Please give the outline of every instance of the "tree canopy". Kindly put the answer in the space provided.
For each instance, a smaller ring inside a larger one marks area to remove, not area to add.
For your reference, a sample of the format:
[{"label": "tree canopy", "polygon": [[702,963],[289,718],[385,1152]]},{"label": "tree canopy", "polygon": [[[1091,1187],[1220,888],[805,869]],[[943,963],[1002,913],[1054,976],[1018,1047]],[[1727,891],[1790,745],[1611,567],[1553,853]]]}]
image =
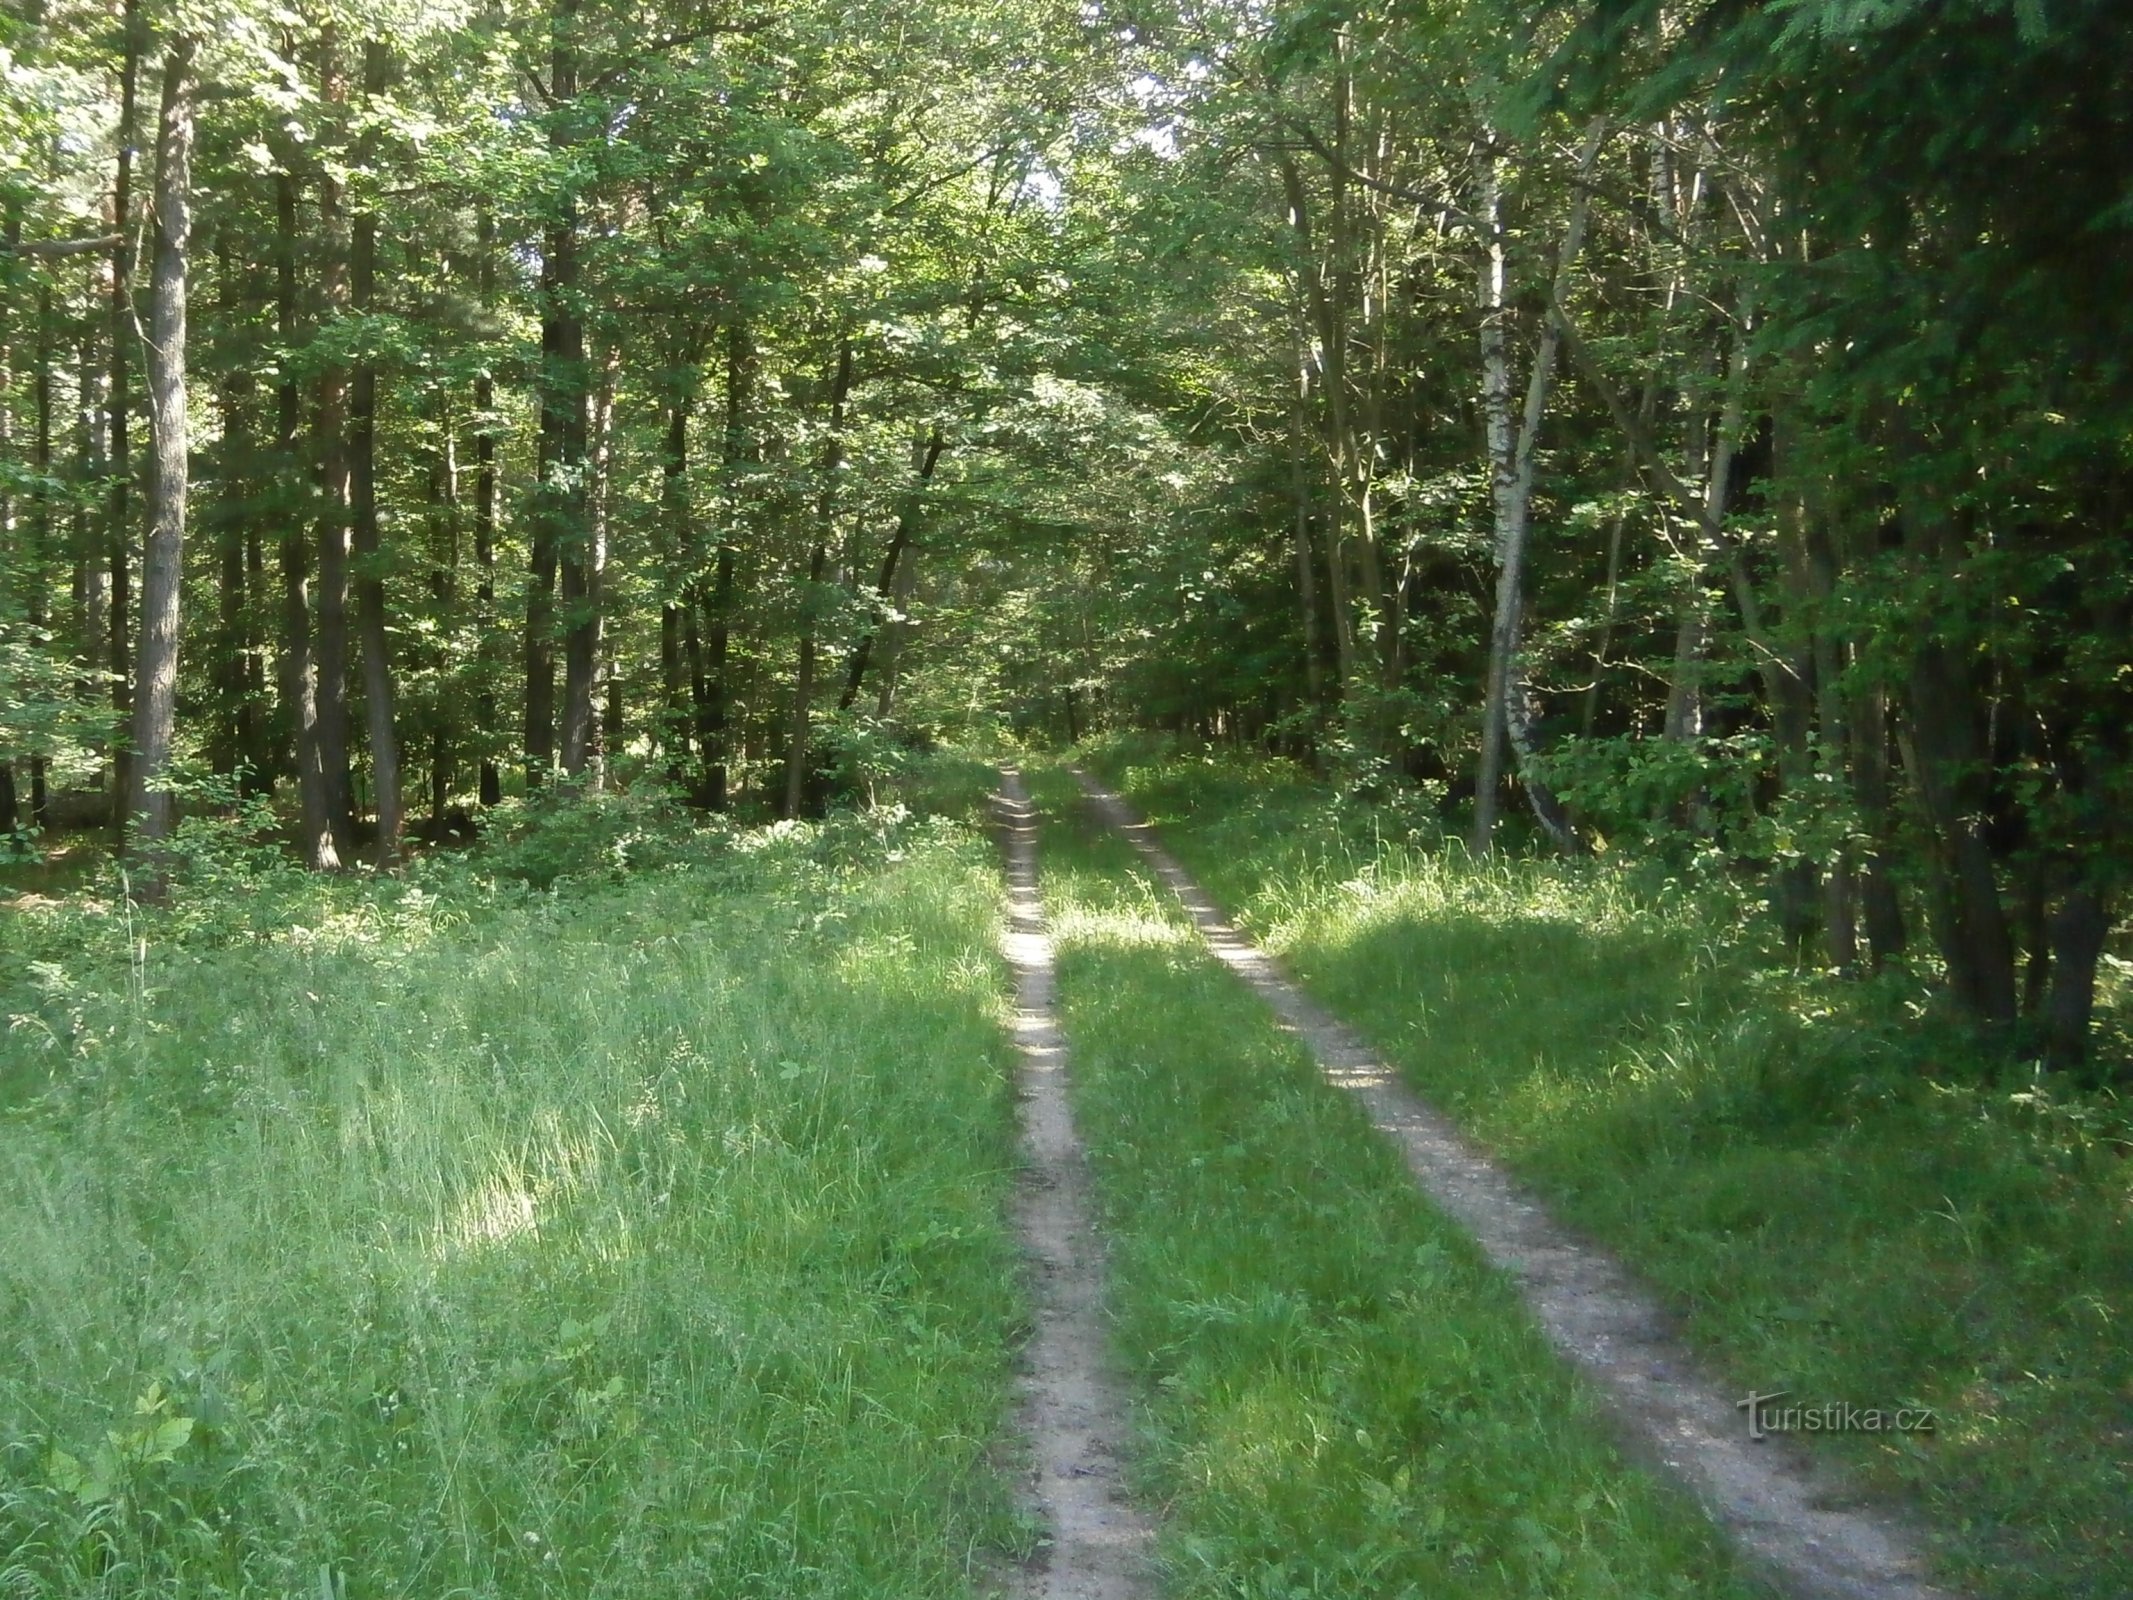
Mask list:
[{"label": "tree canopy", "polygon": [[1132,724],[1257,745],[1312,763],[1358,796],[1418,790],[1473,847],[1637,855],[1764,882],[1777,927],[1802,956],[1858,971],[1929,953],[1957,1012],[2067,1069],[2086,1061],[2099,964],[2128,895],[2133,598],[2124,557],[2133,466],[2133,28],[2109,0],[1582,0],[1398,4],[841,0],[431,0],[266,7],[249,0],[21,0],[0,24],[0,829],[136,819],[149,848],[180,809],[269,797],[290,846],[321,870],[380,863],[514,791],[664,782],[702,808],[807,813],[910,744],[1001,726],[1044,738]]}]

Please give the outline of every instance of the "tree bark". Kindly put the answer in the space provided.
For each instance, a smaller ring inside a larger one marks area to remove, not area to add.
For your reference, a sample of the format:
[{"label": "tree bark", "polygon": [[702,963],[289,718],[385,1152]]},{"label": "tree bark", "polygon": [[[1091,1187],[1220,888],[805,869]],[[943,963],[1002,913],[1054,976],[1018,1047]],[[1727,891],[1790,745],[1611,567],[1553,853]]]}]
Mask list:
[{"label": "tree bark", "polygon": [[[311,870],[338,871],[342,863],[334,824],[335,810],[322,755],[309,589],[310,552],[307,531],[293,506],[285,506],[279,552],[284,640],[281,660],[282,694],[290,722],[300,808],[299,850]],[[284,169],[276,179],[277,237],[277,327],[284,347],[293,347],[297,338],[296,239],[297,184],[287,165],[294,151],[283,149]],[[299,477],[302,395],[294,373],[285,368],[278,389],[277,453],[286,483]]]},{"label": "tree bark", "polygon": [[[375,355],[367,349],[352,371],[349,404],[349,519],[355,568],[353,578],[377,828],[376,860],[387,869],[398,862],[404,819],[401,755],[387,629],[385,586],[376,494],[376,427],[378,376]],[[367,317],[374,308],[377,218],[368,195],[353,219],[350,258],[350,308],[357,317]],[[362,48],[362,91],[366,108],[372,107],[385,90],[389,58],[382,42],[367,39]],[[367,128],[359,144],[358,163],[366,169],[375,164],[375,134]]]},{"label": "tree bark", "polygon": [[[1511,702],[1525,691],[1517,684],[1522,631],[1524,570],[1539,432],[1549,396],[1561,330],[1560,318],[1547,318],[1533,359],[1521,418],[1514,427],[1506,325],[1508,317],[1501,153],[1486,157],[1481,218],[1487,232],[1482,269],[1482,333],[1484,406],[1491,471],[1498,578],[1487,674],[1472,849],[1477,856],[1492,850],[1506,749],[1519,758],[1524,786],[1539,822],[1561,850],[1574,852],[1583,846],[1553,796],[1528,767],[1530,737],[1515,738],[1526,718]],[[1582,245],[1589,211],[1589,178],[1606,130],[1597,118],[1588,130],[1579,155],[1577,184],[1556,260],[1554,298],[1561,298]]]},{"label": "tree bark", "polygon": [[131,813],[139,816],[139,843],[151,845],[170,836],[175,822],[174,798],[161,785],[171,755],[178,660],[182,550],[187,508],[189,432],[186,405],[188,250],[190,243],[194,40],[180,34],[167,46],[157,144],[156,213],[148,367],[154,458],[149,500],[150,522],[143,571],[141,627],[134,699]]},{"label": "tree bark", "polygon": [[[47,582],[53,543],[53,416],[52,371],[56,353],[52,327],[52,295],[48,285],[40,288],[37,307],[32,458],[37,477],[30,541],[32,571],[26,603],[26,618],[33,630],[44,630],[49,624]],[[30,760],[30,814],[33,825],[41,829],[49,826],[45,755],[32,753]]]},{"label": "tree bark", "polygon": [[2087,1066],[2097,967],[2112,925],[2103,897],[2091,889],[2078,888],[2067,895],[2051,918],[2049,931],[2052,954],[2051,986],[2045,1007],[2046,1063],[2059,1070],[2077,1071]]},{"label": "tree bark", "polygon": [[838,480],[843,468],[845,409],[852,381],[853,366],[850,339],[840,335],[836,371],[831,387],[828,437],[825,445],[821,491],[818,503],[818,532],[810,554],[807,585],[801,598],[798,658],[786,750],[781,817],[794,818],[800,816],[805,804],[811,753],[811,717],[816,662],[818,613],[828,547],[833,536],[838,503]]},{"label": "tree bark", "polygon": [[595,715],[605,687],[611,708],[614,689],[605,657],[605,579],[609,534],[608,501],[614,388],[619,349],[610,347],[600,363],[600,382],[591,399],[587,453],[587,535],[574,563],[566,559],[563,572],[563,603],[573,619],[565,640],[566,684],[562,761],[565,770],[578,777],[588,774],[595,789],[604,777],[602,726]]},{"label": "tree bark", "polygon": [[669,782],[679,788],[688,782],[690,705],[683,653],[684,622],[694,579],[694,529],[689,476],[689,420],[696,399],[697,365],[678,350],[669,364],[666,426],[662,445],[660,497],[666,595],[662,601],[660,642],[661,712],[656,735]]},{"label": "tree bark", "polygon": [[[895,709],[903,658],[911,630],[909,615],[917,568],[917,551],[911,551],[896,570],[890,605],[890,616],[882,631],[882,657],[877,675],[879,682],[876,703],[876,718],[887,720]],[[1070,686],[1068,693],[1070,716],[1074,701],[1074,692]],[[1077,730],[1070,735],[1071,741],[1078,742],[1079,734]]]},{"label": "tree bark", "polygon": [[591,396],[584,452],[585,491],[582,539],[564,545],[561,578],[565,621],[565,692],[561,761],[565,772],[599,783],[601,760],[600,729],[595,716],[603,677],[604,581],[607,556],[606,477],[616,353],[611,349],[600,363],[600,382]]},{"label": "tree bark", "polygon": [[[729,764],[734,756],[729,723],[732,697],[729,675],[730,637],[737,585],[736,554],[728,528],[722,524],[708,609],[708,628],[700,646],[695,618],[699,607],[691,603],[688,636],[690,659],[701,667],[694,675],[701,782],[698,801],[706,810],[723,811],[729,802]],[[756,358],[747,328],[737,324],[728,329],[722,458],[728,473],[753,456],[746,420],[752,399]]]},{"label": "tree bark", "polygon": [[2013,947],[1991,853],[1978,821],[1984,814],[1984,752],[1977,731],[1981,708],[1973,672],[1941,641],[1931,638],[1915,649],[1906,698],[1905,760],[1934,838],[1929,907],[1952,993],[1959,1007],[1975,1020],[1995,1025],[2013,1024],[2018,1013]]},{"label": "tree bark", "polygon": [[1307,703],[1314,718],[1324,708],[1324,677],[1316,581],[1316,559],[1312,534],[1312,504],[1306,433],[1308,417],[1310,369],[1299,340],[1296,383],[1291,396],[1289,426],[1292,514],[1292,540],[1303,651]]},{"label": "tree bark", "polygon": [[[102,674],[109,661],[110,574],[107,531],[91,509],[91,486],[101,483],[105,470],[105,427],[108,417],[103,392],[109,364],[100,358],[94,319],[82,318],[76,377],[80,402],[76,442],[76,480],[82,490],[72,517],[72,544],[75,556],[80,656],[90,671],[79,684],[82,698],[109,698]],[[104,262],[92,273],[88,291],[93,298],[110,263]],[[101,757],[109,747],[101,733],[92,737],[92,749]],[[100,789],[104,776],[99,772],[94,783]]]},{"label": "tree bark", "polygon": [[[319,508],[316,526],[317,566],[314,649],[317,747],[337,859],[346,862],[354,857],[353,796],[348,714],[350,502],[351,492],[347,423],[347,367],[336,358],[321,366],[314,393],[313,427]],[[341,181],[331,162],[320,164],[317,189],[320,230],[320,299],[322,319],[329,323],[344,318],[349,308],[349,247]],[[346,107],[347,89],[336,28],[327,26],[320,37],[320,100],[337,120]]]},{"label": "tree bark", "polygon": [[[488,808],[501,802],[501,779],[496,754],[499,731],[492,641],[497,635],[495,588],[498,484],[493,379],[485,367],[475,379],[473,402],[475,411],[475,497],[473,522],[477,576],[476,604],[478,689],[476,698],[477,736],[481,753],[478,782],[479,803]],[[484,312],[488,313],[494,299],[495,231],[492,214],[484,207],[477,222],[478,292]]]},{"label": "tree bark", "polygon": [[[579,728],[579,766],[590,739],[592,681],[590,643],[593,612],[589,568],[586,468],[588,429],[584,326],[578,307],[578,200],[567,182],[544,236],[541,279],[542,361],[540,392],[541,475],[536,491],[532,587],[529,593],[527,644],[527,750],[529,782],[542,779],[555,760],[554,637],[558,623],[567,631],[564,735]],[[550,133],[550,148],[563,157],[576,142],[566,112],[577,93],[579,0],[557,0],[552,20],[549,101],[558,114]],[[560,614],[553,599],[559,568],[562,591]]]},{"label": "tree bark", "polygon": [[914,452],[915,480],[905,495],[896,526],[874,587],[872,624],[862,636],[853,652],[845,686],[838,703],[839,711],[847,711],[857,702],[878,634],[888,624],[891,610],[890,597],[900,572],[900,565],[911,545],[925,488],[933,475],[945,445],[945,432],[937,422]]},{"label": "tree bark", "polygon": [[[107,396],[106,468],[109,488],[104,557],[109,571],[106,625],[112,704],[122,722],[131,715],[132,667],[129,633],[132,468],[130,462],[128,356],[133,340],[131,197],[133,153],[138,141],[137,83],[144,42],[139,0],[125,0],[122,12],[123,51],[113,204],[114,231],[119,238],[112,257],[108,304],[110,378]],[[132,755],[122,742],[113,752],[112,825],[123,837],[131,801]]]}]

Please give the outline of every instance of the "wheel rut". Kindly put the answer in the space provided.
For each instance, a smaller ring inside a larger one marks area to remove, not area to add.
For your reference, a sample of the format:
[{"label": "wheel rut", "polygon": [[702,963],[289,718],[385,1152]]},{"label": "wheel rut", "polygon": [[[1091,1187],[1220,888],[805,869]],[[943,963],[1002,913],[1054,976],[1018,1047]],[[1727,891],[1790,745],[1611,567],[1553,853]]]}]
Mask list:
[{"label": "wheel rut", "polygon": [[1702,1371],[1658,1304],[1611,1255],[1577,1239],[1396,1075],[1352,1030],[1305,995],[1268,955],[1237,929],[1121,799],[1083,772],[1074,771],[1098,817],[1124,835],[1189,913],[1211,951],[1245,981],[1312,1053],[1328,1081],[1357,1097],[1378,1129],[1394,1141],[1420,1188],[1468,1231],[1488,1258],[1513,1279],[1550,1342],[1602,1390],[1626,1447],[1686,1487],[1735,1542],[1748,1572],[1803,1600],[1954,1600],[1953,1593],[1930,1582],[1915,1534],[1892,1516],[1862,1504],[1823,1466],[1776,1439],[1751,1440],[1741,1400]]},{"label": "wheel rut", "polygon": [[1138,1600],[1154,1591],[1149,1571],[1154,1528],[1125,1494],[1123,1454],[1130,1413],[1106,1361],[1105,1267],[1088,1172],[1067,1099],[1067,1052],[1056,1014],[1053,952],[1038,882],[1036,814],[1018,771],[1008,768],[995,806],[1006,853],[1008,924],[1004,942],[1016,989],[1015,1039],[1020,1058],[1018,1082],[1025,1164],[1016,1197],[1015,1222],[1030,1268],[1035,1329],[1025,1349],[1018,1421],[1031,1453],[1026,1502],[1046,1530],[1043,1548],[1010,1582],[1013,1592],[1030,1600]]}]

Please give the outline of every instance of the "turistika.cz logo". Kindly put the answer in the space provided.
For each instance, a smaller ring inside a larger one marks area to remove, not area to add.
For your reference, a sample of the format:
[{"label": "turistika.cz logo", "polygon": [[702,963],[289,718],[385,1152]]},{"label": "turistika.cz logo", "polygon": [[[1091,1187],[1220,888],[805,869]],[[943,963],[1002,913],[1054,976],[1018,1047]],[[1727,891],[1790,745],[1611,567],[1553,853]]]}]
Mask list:
[{"label": "turistika.cz logo", "polygon": [[1934,1433],[1937,1419],[1934,1408],[1919,1406],[1893,1408],[1856,1406],[1846,1402],[1780,1405],[1790,1392],[1751,1393],[1735,1405],[1746,1414],[1750,1439],[1759,1441],[1774,1433]]}]

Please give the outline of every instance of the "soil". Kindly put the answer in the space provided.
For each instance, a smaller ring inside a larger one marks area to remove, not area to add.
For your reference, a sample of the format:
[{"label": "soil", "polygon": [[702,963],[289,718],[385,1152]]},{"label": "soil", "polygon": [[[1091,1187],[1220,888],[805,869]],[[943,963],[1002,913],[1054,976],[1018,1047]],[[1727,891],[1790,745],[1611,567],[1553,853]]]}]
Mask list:
[{"label": "soil", "polygon": [[1053,955],[1036,874],[1036,815],[1017,771],[1006,769],[996,807],[1006,848],[1009,913],[1004,945],[1016,986],[1015,1040],[1021,1058],[1018,1081],[1025,1160],[1015,1205],[1017,1231],[1027,1258],[1035,1327],[1023,1353],[1019,1423],[1030,1454],[1025,1500],[1045,1532],[1037,1555],[1009,1580],[1012,1592],[1033,1600],[1137,1600],[1151,1593],[1152,1524],[1129,1500],[1124,1481],[1124,1448],[1131,1413],[1109,1368],[1105,1319],[1105,1267],[1087,1166],[1066,1098],[1067,1054],[1055,1013]]}]

